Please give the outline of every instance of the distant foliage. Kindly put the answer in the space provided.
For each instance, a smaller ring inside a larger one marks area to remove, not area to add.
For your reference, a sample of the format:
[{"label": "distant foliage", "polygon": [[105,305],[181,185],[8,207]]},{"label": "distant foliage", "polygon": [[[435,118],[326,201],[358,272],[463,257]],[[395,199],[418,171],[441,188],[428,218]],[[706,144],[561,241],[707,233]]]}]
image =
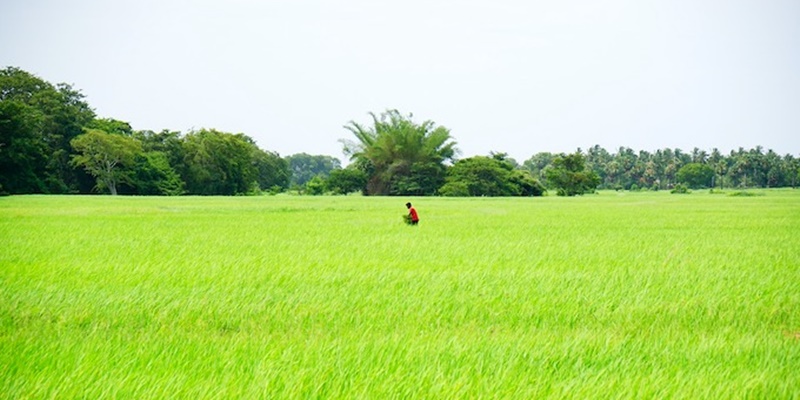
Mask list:
[{"label": "distant foliage", "polygon": [[556,187],[558,196],[572,196],[593,193],[599,184],[600,180],[596,173],[585,166],[585,161],[584,156],[579,152],[571,154],[558,156],[554,159],[552,165],[545,170],[548,183]]},{"label": "distant foliage", "polygon": [[167,154],[157,151],[151,152],[144,152],[138,155],[136,159],[136,165],[131,182],[132,189],[136,194],[147,195],[181,195],[185,193],[185,184],[180,176],[170,164],[168,158]]},{"label": "distant foliage", "polygon": [[324,155],[312,155],[305,153],[299,153],[285,157],[291,174],[290,179],[290,186],[302,187],[311,179],[316,176],[320,176],[326,178],[333,170],[341,168],[341,164],[340,160],[330,156]]},{"label": "distant foliage", "polygon": [[505,154],[494,154],[490,157],[478,156],[460,160],[449,168],[445,184],[440,188],[439,193],[444,196],[542,196],[545,188],[527,171],[515,169],[513,164],[507,161]]},{"label": "distant foliage", "polygon": [[471,196],[468,184],[464,182],[456,181],[446,182],[439,190],[439,195],[449,197],[467,197]]},{"label": "distant foliage", "polygon": [[343,169],[335,169],[331,171],[328,178],[325,183],[328,190],[336,194],[342,194],[342,195],[355,192],[363,192],[368,178],[365,172],[355,167],[350,167]]},{"label": "distant foliage", "polygon": [[[449,130],[429,120],[418,123],[396,110],[388,110],[378,115],[371,113],[371,125],[361,125],[352,121],[344,127],[355,137],[354,141],[343,140],[345,153],[352,161],[347,169],[342,170],[339,160],[331,156],[300,153],[284,158],[274,152],[260,149],[252,138],[242,133],[230,133],[209,129],[188,132],[133,130],[129,123],[111,118],[98,118],[80,91],[65,83],[52,84],[17,67],[0,69],[0,193],[15,194],[36,193],[57,194],[98,192],[143,195],[232,195],[282,191],[290,187],[301,192],[312,178],[318,177],[327,192],[338,193],[361,192],[368,195],[423,196],[536,196],[544,194],[546,187],[566,196],[592,192],[597,189],[626,190],[669,190],[680,184],[690,188],[738,189],[784,187],[797,187],[800,182],[800,159],[790,153],[782,156],[760,146],[750,149],[740,148],[725,154],[715,148],[709,152],[695,148],[690,152],[667,148],[649,152],[620,147],[611,153],[597,145],[568,155],[545,152],[536,153],[520,164],[500,152],[458,160],[456,143]],[[105,142],[134,143],[133,158],[125,156],[103,172],[90,161],[90,157],[114,159],[117,147],[82,147],[83,135],[97,136],[102,131]]]},{"label": "distant foliage", "polygon": [[682,184],[678,184],[674,186],[674,187],[670,192],[670,193],[675,194],[687,194],[691,193],[691,192],[688,187]]},{"label": "distant foliage", "polygon": [[735,197],[748,197],[761,196],[765,195],[763,193],[759,193],[748,191],[735,191],[737,192],[732,192],[728,194],[728,196]]},{"label": "distant foliage", "polygon": [[53,85],[19,68],[9,67],[0,71],[0,188],[11,194],[34,193],[87,193],[98,191],[109,193],[153,195],[203,194],[226,195],[251,193],[275,186],[286,188],[290,179],[287,163],[276,154],[259,149],[251,138],[243,134],[231,134],[208,129],[183,135],[179,132],[134,131],[128,123],[110,118],[97,118],[80,92],[65,84]]},{"label": "distant foliage", "polygon": [[[658,190],[671,188],[678,183],[683,183],[691,187],[739,188],[756,187],[797,187],[800,182],[800,159],[790,154],[780,156],[772,150],[765,151],[759,146],[749,150],[740,148],[726,155],[714,148],[710,153],[696,148],[687,153],[679,149],[661,149],[654,152],[637,151],[621,146],[614,154],[596,145],[586,151],[578,150],[585,156],[586,166],[597,174],[600,179],[598,189],[610,189],[623,190],[630,189],[632,185]],[[555,157],[552,153],[543,152],[534,154],[531,158],[522,163],[522,167],[530,171],[536,176],[545,177],[545,171],[552,163]],[[683,170],[689,164],[695,165]]]},{"label": "distant foliage", "polygon": [[324,179],[319,176],[315,176],[306,183],[305,188],[305,193],[311,195],[320,195],[324,194],[325,190],[325,183]]},{"label": "distant foliage", "polygon": [[257,182],[260,188],[268,188],[274,185],[285,187],[288,183],[286,163],[276,154],[265,152],[257,147],[252,139],[242,134],[232,134],[206,129],[189,133],[183,140],[184,171],[183,175],[188,193],[202,195],[226,195],[245,194],[252,191],[252,182]]},{"label": "distant foliage", "polygon": [[693,162],[685,165],[681,167],[676,175],[678,182],[684,184],[693,189],[706,188],[712,185],[714,174],[714,169],[705,164]]}]

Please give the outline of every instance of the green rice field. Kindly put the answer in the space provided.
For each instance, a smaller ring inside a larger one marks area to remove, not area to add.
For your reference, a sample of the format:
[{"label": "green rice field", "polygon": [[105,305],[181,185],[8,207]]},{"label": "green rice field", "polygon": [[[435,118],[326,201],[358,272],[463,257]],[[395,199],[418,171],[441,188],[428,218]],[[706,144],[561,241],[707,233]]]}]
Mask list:
[{"label": "green rice field", "polygon": [[[179,197],[13,196],[0,199],[0,399],[86,398],[177,399],[263,398],[448,399],[475,398],[520,399],[560,398],[800,399],[800,190],[757,190],[754,197],[696,191],[686,196],[659,192],[607,192],[575,198],[416,198],[341,196]],[[405,201],[413,202],[421,217],[419,227],[404,225]]]}]

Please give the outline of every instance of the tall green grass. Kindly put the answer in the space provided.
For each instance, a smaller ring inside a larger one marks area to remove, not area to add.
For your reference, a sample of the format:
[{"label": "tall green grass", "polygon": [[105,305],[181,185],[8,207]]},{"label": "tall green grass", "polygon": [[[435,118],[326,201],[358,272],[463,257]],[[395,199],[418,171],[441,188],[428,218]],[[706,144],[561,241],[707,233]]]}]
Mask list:
[{"label": "tall green grass", "polygon": [[[609,192],[577,198],[494,199],[326,197],[187,197],[177,198],[18,196],[0,200],[0,398],[711,398],[800,398],[800,191],[773,190],[756,197]],[[420,226],[406,226],[401,218],[410,199],[422,216]]]}]

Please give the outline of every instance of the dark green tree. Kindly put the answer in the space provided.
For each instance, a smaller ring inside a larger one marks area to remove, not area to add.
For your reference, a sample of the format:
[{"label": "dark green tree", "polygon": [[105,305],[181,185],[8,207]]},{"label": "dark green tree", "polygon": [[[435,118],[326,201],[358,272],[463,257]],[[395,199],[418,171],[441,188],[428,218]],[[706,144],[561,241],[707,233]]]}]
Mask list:
[{"label": "dark green tree", "polygon": [[320,195],[324,194],[326,186],[325,181],[321,176],[316,176],[306,182],[304,193],[311,195]]},{"label": "dark green tree", "polygon": [[600,182],[599,176],[591,170],[586,168],[584,158],[580,151],[572,154],[562,155],[556,158],[550,168],[546,170],[547,181],[556,188],[558,196],[572,196],[585,194],[594,192]]},{"label": "dark green tree", "polygon": [[[81,190],[84,184],[92,187],[91,178],[80,169],[76,169],[70,162],[73,150],[70,144],[72,139],[83,133],[83,128],[94,119],[94,113],[83,99],[83,95],[69,85],[61,83],[54,85],[14,66],[0,70],[0,103],[10,102],[16,105],[3,105],[6,122],[0,144],[13,148],[14,155],[10,154],[6,157],[6,162],[11,162],[14,167],[25,171],[14,185],[22,190],[38,191],[42,188],[49,193],[67,193]],[[12,111],[22,113],[19,117],[9,122],[7,115]],[[45,147],[46,161],[44,166],[40,166],[42,147]],[[4,170],[0,173],[5,174],[17,173],[17,170]]]},{"label": "dark green tree", "polygon": [[353,166],[342,169],[335,169],[331,171],[326,181],[326,186],[329,191],[338,194],[346,194],[354,192],[363,191],[367,181],[367,174],[363,171]]},{"label": "dark green tree", "polygon": [[457,161],[454,165],[449,168],[446,183],[440,190],[446,195],[451,195],[461,192],[461,188],[466,187],[468,196],[512,196],[518,194],[509,180],[511,170],[510,166],[491,157],[481,156],[475,156]]},{"label": "dark green tree", "polygon": [[228,195],[245,194],[252,190],[254,184],[258,179],[258,169],[255,161],[254,154],[258,149],[253,140],[242,134],[233,134],[212,130],[203,129],[186,135],[183,141],[184,153],[185,174],[183,178],[186,183],[186,189],[189,194],[205,195]]},{"label": "dark green tree", "polygon": [[161,152],[167,155],[170,164],[174,169],[180,173],[185,169],[184,160],[184,152],[183,139],[180,132],[175,131],[163,130],[158,133],[147,130],[133,132],[133,137],[141,142],[145,152]]},{"label": "dark green tree", "polygon": [[718,186],[724,189],[724,181],[723,177],[727,171],[727,165],[725,161],[724,157],[721,153],[717,148],[713,148],[711,154],[708,159],[708,164],[714,172],[714,176],[712,180],[712,188]]},{"label": "dark green tree", "polygon": [[796,188],[798,183],[800,180],[800,159],[788,154],[783,157],[783,163],[785,174],[787,177],[787,185],[791,186],[792,188]]},{"label": "dark green tree", "polygon": [[518,195],[527,197],[538,196],[543,196],[546,192],[545,186],[528,171],[520,169],[515,169],[510,173],[509,180],[513,188],[514,187],[518,188]]},{"label": "dark green tree", "polygon": [[767,187],[775,187],[788,186],[787,182],[787,178],[785,174],[785,169],[782,158],[776,153],[773,150],[769,149],[763,158],[762,165],[762,169],[765,170],[765,176],[766,180],[765,185]]},{"label": "dark green tree", "polygon": [[545,168],[552,164],[553,161],[558,155],[547,152],[539,152],[530,157],[530,158],[522,163],[522,168],[531,172],[532,176],[541,181],[546,179],[544,172]]},{"label": "dark green tree", "polygon": [[[600,187],[610,188],[607,181],[605,166],[612,161],[612,155],[603,148],[598,145],[594,145],[587,150],[586,159],[586,166],[596,173],[601,179]],[[541,179],[545,179],[544,174],[539,175]],[[553,154],[551,161],[556,157]]]},{"label": "dark green tree", "polygon": [[690,188],[695,189],[711,187],[713,176],[714,178],[714,171],[712,167],[706,164],[694,162],[685,165],[680,168],[676,176],[679,183],[683,183]]},{"label": "dark green tree", "polygon": [[40,132],[42,120],[42,115],[40,111],[20,101],[4,100],[0,102],[0,189],[12,194],[31,193],[47,193],[47,186],[45,182],[48,159],[48,148]]},{"label": "dark green tree", "polygon": [[476,156],[457,161],[453,166],[449,168],[445,184],[440,188],[439,193],[445,196],[539,196],[543,194],[545,188],[526,170],[514,169],[513,163],[507,162],[503,153],[496,153],[489,157],[483,156]]},{"label": "dark green tree", "polygon": [[258,148],[253,148],[253,155],[254,160],[257,170],[257,182],[261,190],[269,190],[274,193],[287,189],[289,185],[291,173],[289,167],[289,162],[278,154],[274,152],[262,150]]},{"label": "dark green tree", "polygon": [[285,159],[288,163],[288,167],[291,173],[290,182],[290,186],[304,186],[309,180],[315,176],[327,177],[329,173],[333,170],[341,167],[341,163],[339,159],[325,155],[312,155],[305,153],[298,153],[286,157]]},{"label": "dark green tree", "polygon": [[185,184],[180,176],[170,164],[167,156],[164,152],[156,151],[144,152],[137,156],[132,179],[130,183],[131,187],[131,192],[140,195],[164,195],[171,196],[180,195],[185,193]]}]

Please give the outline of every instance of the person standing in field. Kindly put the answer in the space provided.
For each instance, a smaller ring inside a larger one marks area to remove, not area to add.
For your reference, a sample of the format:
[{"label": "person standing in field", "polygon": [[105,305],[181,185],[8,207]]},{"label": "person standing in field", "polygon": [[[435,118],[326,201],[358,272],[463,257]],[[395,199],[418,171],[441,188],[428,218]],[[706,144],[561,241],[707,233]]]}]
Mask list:
[{"label": "person standing in field", "polygon": [[416,225],[419,223],[419,219],[417,211],[415,209],[410,202],[409,202],[405,204],[409,211],[409,215],[411,223],[411,225]]}]

